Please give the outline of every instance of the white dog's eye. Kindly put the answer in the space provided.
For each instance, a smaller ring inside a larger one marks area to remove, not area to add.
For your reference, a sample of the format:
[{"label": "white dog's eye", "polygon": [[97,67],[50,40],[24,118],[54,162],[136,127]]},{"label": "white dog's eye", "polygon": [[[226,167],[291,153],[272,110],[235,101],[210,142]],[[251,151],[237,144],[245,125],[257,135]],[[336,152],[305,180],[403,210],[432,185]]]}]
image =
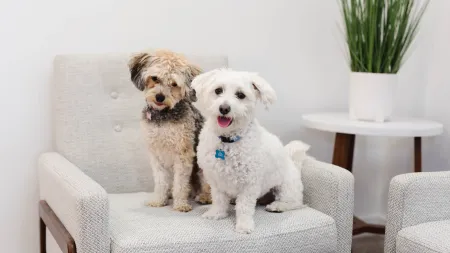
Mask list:
[{"label": "white dog's eye", "polygon": [[240,92],[237,92],[236,95],[236,97],[240,99],[244,99],[246,97],[244,93]]},{"label": "white dog's eye", "polygon": [[216,90],[215,88],[215,92],[218,96],[219,95],[223,93],[223,89],[221,88],[217,88]]}]

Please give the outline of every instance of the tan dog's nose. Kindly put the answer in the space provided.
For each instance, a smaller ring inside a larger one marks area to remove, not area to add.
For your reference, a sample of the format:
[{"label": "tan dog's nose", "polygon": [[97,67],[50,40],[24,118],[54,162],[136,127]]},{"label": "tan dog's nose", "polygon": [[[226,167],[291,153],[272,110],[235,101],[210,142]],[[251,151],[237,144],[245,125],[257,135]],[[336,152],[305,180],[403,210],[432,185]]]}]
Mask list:
[{"label": "tan dog's nose", "polygon": [[165,98],[165,96],[163,94],[159,93],[158,94],[157,93],[155,97],[156,101],[156,102],[160,103],[164,102]]}]

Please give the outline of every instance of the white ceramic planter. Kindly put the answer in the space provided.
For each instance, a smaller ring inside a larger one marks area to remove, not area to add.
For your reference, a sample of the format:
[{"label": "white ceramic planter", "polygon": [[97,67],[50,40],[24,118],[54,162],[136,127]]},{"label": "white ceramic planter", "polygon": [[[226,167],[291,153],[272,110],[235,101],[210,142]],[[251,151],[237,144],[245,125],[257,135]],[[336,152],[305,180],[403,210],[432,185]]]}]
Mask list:
[{"label": "white ceramic planter", "polygon": [[365,73],[361,72],[352,72],[350,77],[349,98],[349,113],[350,119],[355,120],[380,122],[384,122],[390,120],[393,110],[393,101],[394,93],[397,83],[397,75],[393,74]]}]

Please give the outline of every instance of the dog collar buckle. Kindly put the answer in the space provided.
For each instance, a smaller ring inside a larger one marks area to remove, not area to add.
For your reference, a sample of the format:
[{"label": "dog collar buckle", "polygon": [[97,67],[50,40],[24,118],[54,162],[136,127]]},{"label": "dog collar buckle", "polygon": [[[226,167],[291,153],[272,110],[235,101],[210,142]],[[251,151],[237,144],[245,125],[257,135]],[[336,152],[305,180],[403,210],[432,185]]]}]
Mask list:
[{"label": "dog collar buckle", "polygon": [[233,143],[238,141],[242,138],[239,136],[227,137],[223,136],[219,136],[219,138],[222,142],[227,143]]}]

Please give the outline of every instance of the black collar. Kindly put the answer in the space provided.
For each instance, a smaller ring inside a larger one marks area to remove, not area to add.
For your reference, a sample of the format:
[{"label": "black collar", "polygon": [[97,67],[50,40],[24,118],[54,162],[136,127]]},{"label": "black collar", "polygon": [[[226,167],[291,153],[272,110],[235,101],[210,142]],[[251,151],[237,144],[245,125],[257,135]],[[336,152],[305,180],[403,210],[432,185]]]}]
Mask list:
[{"label": "black collar", "polygon": [[229,137],[223,136],[219,136],[219,138],[222,142],[227,143],[233,143],[238,141],[242,138],[239,136]]}]

